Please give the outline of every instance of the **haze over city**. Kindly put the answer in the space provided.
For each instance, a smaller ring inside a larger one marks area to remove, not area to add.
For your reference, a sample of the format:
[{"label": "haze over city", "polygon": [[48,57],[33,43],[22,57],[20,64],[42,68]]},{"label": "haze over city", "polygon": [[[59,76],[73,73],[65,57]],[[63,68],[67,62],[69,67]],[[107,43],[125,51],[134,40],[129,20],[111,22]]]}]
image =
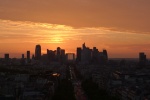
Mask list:
[{"label": "haze over city", "polygon": [[0,0],[0,100],[150,100],[150,0]]},{"label": "haze over city", "polygon": [[26,50],[30,50],[32,55],[34,52],[36,43],[42,45],[42,54],[46,53],[46,49],[50,49],[54,50],[58,47],[65,48],[66,52],[76,52],[76,47],[80,47],[84,42],[91,48],[95,46],[100,50],[103,49],[107,49],[110,58],[138,58],[138,52],[146,52],[148,59],[150,55],[150,46],[149,48],[150,43],[149,38],[150,40],[150,18],[150,6],[149,8],[150,0],[132,0],[134,1],[128,0],[81,0],[35,0],[0,0],[0,46],[1,44],[0,53],[0,57],[4,57],[4,53],[9,53],[11,57],[20,57],[21,59],[21,54],[26,52]]}]

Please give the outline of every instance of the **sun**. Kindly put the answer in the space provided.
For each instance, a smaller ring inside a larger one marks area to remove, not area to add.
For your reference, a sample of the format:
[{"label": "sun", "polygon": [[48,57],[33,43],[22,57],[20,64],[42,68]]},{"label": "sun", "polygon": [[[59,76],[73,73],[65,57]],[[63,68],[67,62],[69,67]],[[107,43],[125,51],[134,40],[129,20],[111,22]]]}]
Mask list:
[{"label": "sun", "polygon": [[51,38],[51,41],[49,42],[54,43],[63,43],[63,38],[62,38],[58,36]]}]

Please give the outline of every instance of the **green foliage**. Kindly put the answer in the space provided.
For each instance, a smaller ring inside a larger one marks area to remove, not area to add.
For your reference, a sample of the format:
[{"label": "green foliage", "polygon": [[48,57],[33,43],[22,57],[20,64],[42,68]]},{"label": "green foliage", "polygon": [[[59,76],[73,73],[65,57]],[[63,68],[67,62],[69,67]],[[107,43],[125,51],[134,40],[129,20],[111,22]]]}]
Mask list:
[{"label": "green foliage", "polygon": [[66,79],[65,79],[61,81],[56,91],[54,97],[53,95],[53,100],[75,100],[74,91],[73,85],[72,85],[71,81],[69,81]]},{"label": "green foliage", "polygon": [[88,80],[86,80],[82,82],[82,87],[85,92],[90,100],[120,100],[118,98],[110,96],[105,90],[99,89],[97,84],[95,83],[90,79]]}]

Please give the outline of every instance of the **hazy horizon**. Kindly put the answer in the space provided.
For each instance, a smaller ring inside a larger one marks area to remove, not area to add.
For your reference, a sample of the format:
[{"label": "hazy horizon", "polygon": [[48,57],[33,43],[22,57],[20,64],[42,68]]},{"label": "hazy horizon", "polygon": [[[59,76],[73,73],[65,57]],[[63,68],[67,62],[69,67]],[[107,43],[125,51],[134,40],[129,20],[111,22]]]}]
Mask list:
[{"label": "hazy horizon", "polygon": [[150,5],[149,7],[150,1],[148,0],[143,1],[139,0],[106,0],[64,0],[30,0],[12,0],[14,1],[6,0],[0,0],[0,53],[0,57],[3,58],[5,53],[9,53],[11,57],[21,57],[21,54],[26,54],[26,50],[30,50],[32,55],[34,53],[36,44],[40,44],[42,47],[42,54],[46,53],[46,49],[54,50],[58,47],[60,47],[68,52],[75,53],[77,47],[81,47],[84,41],[89,48],[97,47],[101,51],[105,48],[108,52],[109,58],[138,58],[140,52],[145,52],[148,58],[150,58],[150,22]]}]

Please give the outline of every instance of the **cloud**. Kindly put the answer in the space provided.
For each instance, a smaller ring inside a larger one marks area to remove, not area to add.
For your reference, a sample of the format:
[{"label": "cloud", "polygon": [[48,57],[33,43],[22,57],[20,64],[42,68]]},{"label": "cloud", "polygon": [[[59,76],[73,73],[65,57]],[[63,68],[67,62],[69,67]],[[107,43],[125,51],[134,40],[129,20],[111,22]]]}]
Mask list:
[{"label": "cloud", "polygon": [[111,30],[114,28],[96,27],[98,28],[93,27],[75,28],[70,26],[64,25],[54,24],[44,23],[25,21],[20,21],[2,20],[1,18],[0,23],[0,36],[1,52],[14,52],[16,53],[19,48],[20,52],[21,52],[27,49],[30,50],[32,47],[32,52],[34,52],[34,46],[37,44],[41,44],[45,51],[48,47],[49,47],[54,50],[55,48],[59,46],[63,48],[64,48],[70,52],[75,52],[75,48],[77,47],[81,47],[82,43],[86,43],[88,47],[93,48],[95,45],[101,52],[102,48],[104,48],[108,50],[111,57],[114,57],[115,55],[119,57],[124,57],[122,56],[129,57],[127,56],[132,57],[138,55],[138,53],[142,51],[144,52],[148,52],[150,43],[149,38],[150,40],[150,35],[148,34],[139,34],[128,32],[122,32],[114,30]]},{"label": "cloud", "polygon": [[145,33],[149,34],[150,32],[150,27],[149,29],[150,23],[150,5],[149,7],[150,1],[148,0],[118,0],[0,0],[0,18],[3,19],[14,20],[27,21],[38,22],[56,24],[61,24],[74,27],[76,28],[87,27],[105,27],[110,28],[114,27],[117,31],[128,31],[132,32]]},{"label": "cloud", "polygon": [[47,23],[38,23],[26,21],[27,22],[22,21],[18,21],[2,20],[1,18],[0,23],[0,43],[22,43],[26,42],[31,43],[64,43],[70,40],[75,40],[75,41],[79,40],[79,41],[83,38],[81,37],[92,36],[103,34],[105,34],[105,30],[104,32],[103,28],[81,28],[76,29],[72,27],[64,25],[51,24]]}]

